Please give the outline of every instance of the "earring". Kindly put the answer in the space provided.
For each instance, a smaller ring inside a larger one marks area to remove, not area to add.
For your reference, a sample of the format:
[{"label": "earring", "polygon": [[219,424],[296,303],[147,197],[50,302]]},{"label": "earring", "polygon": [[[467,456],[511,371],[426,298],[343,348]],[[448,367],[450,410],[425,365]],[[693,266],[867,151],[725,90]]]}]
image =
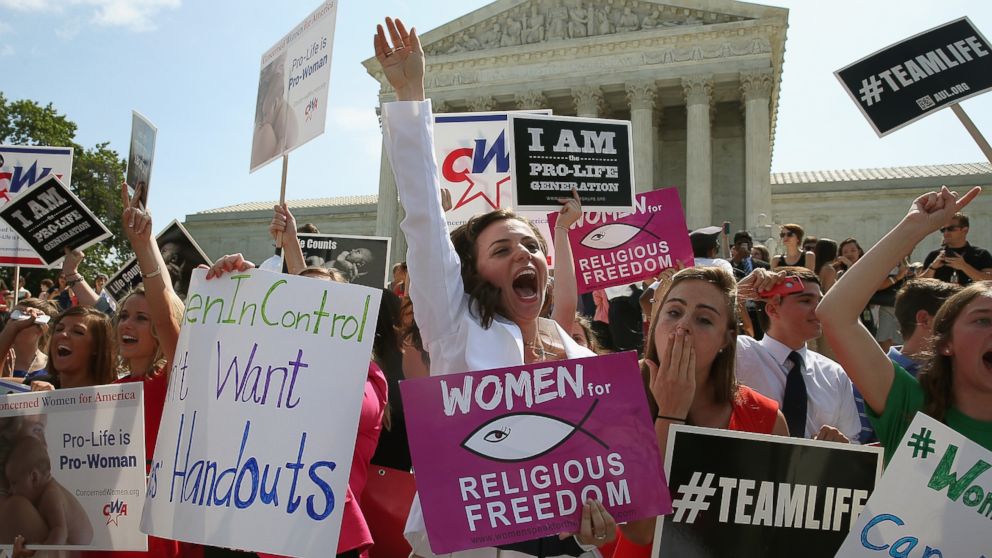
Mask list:
[{"label": "earring", "polygon": [[944,347],[941,353],[947,356],[950,356],[951,352],[950,348],[948,347]]}]

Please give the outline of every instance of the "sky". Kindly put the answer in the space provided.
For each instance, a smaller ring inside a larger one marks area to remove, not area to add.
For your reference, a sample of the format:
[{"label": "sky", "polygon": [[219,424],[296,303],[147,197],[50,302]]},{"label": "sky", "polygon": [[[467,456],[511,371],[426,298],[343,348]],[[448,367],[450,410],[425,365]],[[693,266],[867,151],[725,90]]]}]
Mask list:
[{"label": "sky", "polygon": [[[279,161],[252,174],[248,171],[260,56],[321,3],[317,0],[270,2],[255,0],[0,0],[0,89],[9,100],[25,98],[53,106],[78,124],[77,143],[88,147],[106,141],[125,158],[128,150],[132,108],[146,115],[159,129],[149,204],[157,230],[192,213],[235,204],[279,199]],[[938,3],[914,0],[778,0],[765,3],[791,9],[772,167],[775,172],[978,162],[984,157],[949,109],[940,111],[880,140],[833,76],[833,71],[891,43],[964,15],[988,35],[992,32],[992,2],[947,0]],[[300,199],[377,193],[381,139],[375,112],[378,84],[359,63],[373,54],[371,40],[376,24],[386,15],[398,16],[423,33],[489,3],[482,0],[340,0],[331,68],[329,111],[324,134],[289,154],[287,198]],[[981,130],[992,121],[992,94],[966,100],[962,105]]]}]

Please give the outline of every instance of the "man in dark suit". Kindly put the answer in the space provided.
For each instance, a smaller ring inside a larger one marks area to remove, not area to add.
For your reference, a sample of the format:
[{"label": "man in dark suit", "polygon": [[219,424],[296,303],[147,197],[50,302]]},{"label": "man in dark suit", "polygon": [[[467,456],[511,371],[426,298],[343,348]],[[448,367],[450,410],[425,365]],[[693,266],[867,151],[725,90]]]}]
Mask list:
[{"label": "man in dark suit", "polygon": [[[753,243],[751,235],[746,231],[739,231],[734,236],[731,251],[731,262],[737,282],[741,280],[757,268],[770,269],[769,263],[762,260],[751,258]],[[759,311],[754,301],[748,301],[745,306],[750,319],[754,338],[761,340],[764,334],[758,315]]]},{"label": "man in dark suit", "polygon": [[731,248],[731,263],[734,269],[735,278],[739,281],[748,275],[755,269],[759,268],[764,269],[770,269],[769,263],[751,257],[751,250],[753,246],[753,241],[751,235],[746,231],[740,231],[734,234],[733,244]]}]

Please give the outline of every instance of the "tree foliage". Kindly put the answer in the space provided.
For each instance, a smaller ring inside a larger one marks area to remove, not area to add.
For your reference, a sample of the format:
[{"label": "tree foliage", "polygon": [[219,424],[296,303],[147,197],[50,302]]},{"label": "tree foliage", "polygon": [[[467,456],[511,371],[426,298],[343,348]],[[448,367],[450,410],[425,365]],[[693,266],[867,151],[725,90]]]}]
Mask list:
[{"label": "tree foliage", "polygon": [[[27,99],[9,101],[0,91],[0,143],[18,145],[38,145],[74,148],[71,189],[108,228],[114,236],[89,248],[79,270],[92,283],[97,273],[113,274],[133,255],[120,221],[122,209],[118,187],[123,179],[126,163],[117,152],[109,148],[107,141],[85,149],[74,140],[78,126],[65,115],[59,113],[50,102],[46,107]],[[38,282],[45,276],[54,278],[58,272],[41,272],[22,269],[22,273],[28,273],[28,288],[34,293],[38,293]],[[11,285],[14,270],[6,269],[3,274]]]}]

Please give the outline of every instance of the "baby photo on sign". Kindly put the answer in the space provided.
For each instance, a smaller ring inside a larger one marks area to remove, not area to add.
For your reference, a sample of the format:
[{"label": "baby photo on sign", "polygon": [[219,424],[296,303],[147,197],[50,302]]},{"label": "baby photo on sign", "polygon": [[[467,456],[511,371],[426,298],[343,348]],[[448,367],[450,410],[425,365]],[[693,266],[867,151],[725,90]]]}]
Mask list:
[{"label": "baby photo on sign", "polygon": [[388,281],[386,275],[389,262],[389,238],[341,235],[313,234],[299,234],[298,237],[305,261],[308,266],[318,266],[339,271],[347,282],[375,288],[383,288]]},{"label": "baby photo on sign", "polygon": [[93,538],[94,530],[87,513],[75,496],[52,476],[53,469],[46,439],[47,416],[42,414],[0,418],[0,488],[6,495],[0,505],[0,544],[12,544],[17,534],[23,534],[26,544],[65,545],[89,545]]}]

